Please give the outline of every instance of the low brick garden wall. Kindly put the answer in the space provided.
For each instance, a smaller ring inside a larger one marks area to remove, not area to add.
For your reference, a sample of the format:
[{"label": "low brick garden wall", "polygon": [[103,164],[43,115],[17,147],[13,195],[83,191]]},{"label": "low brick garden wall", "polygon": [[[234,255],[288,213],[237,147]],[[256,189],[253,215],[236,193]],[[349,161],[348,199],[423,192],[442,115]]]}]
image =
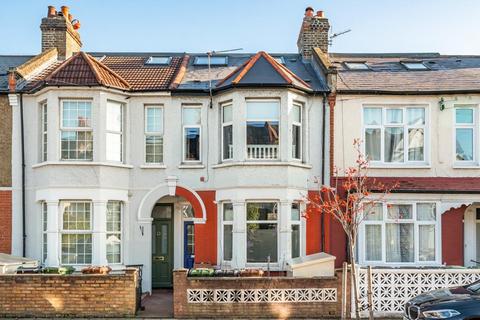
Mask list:
[{"label": "low brick garden wall", "polygon": [[83,317],[113,317],[134,316],[136,311],[136,301],[137,271],[129,269],[119,274],[99,275],[90,275],[76,274],[70,275],[34,274],[0,275],[0,317],[64,317],[68,316]]},{"label": "low brick garden wall", "polygon": [[199,318],[220,317],[255,318],[339,318],[341,314],[342,288],[341,273],[337,273],[335,277],[307,278],[279,277],[268,277],[250,278],[242,277],[206,278],[187,277],[187,270],[174,270],[174,314],[176,318]]}]

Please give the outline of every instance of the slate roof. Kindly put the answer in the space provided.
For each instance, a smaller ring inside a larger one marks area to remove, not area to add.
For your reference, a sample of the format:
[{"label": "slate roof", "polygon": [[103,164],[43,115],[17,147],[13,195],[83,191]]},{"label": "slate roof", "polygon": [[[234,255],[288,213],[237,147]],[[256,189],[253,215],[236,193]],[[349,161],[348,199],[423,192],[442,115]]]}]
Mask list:
[{"label": "slate roof", "polygon": [[[438,93],[457,93],[480,92],[480,56],[465,56],[443,55],[436,53],[376,54],[361,54],[333,53],[329,55],[333,65],[338,69],[337,86],[338,92],[353,93],[419,94]],[[410,61],[421,62],[429,69],[420,71],[416,70],[409,70],[400,63],[403,61]],[[350,70],[345,66],[345,62],[365,62],[369,68],[368,70]]]},{"label": "slate roof", "polygon": [[30,59],[34,57],[35,56],[27,55],[20,55],[16,56],[10,55],[1,55],[0,58],[0,92],[7,92],[8,90],[8,77],[7,73],[9,69],[9,68],[14,67],[21,65]]},{"label": "slate roof", "polygon": [[260,51],[242,64],[220,81],[216,83],[215,88],[218,89],[240,86],[290,86],[307,91],[311,91],[311,86],[296,75],[282,64],[278,62],[266,52]]},{"label": "slate roof", "polygon": [[[212,88],[215,90],[221,90],[227,87],[225,81],[223,85],[217,86],[220,82],[233,73],[239,68],[243,66],[257,54],[249,53],[237,53],[224,55],[227,59],[227,65],[212,65],[210,73],[207,66],[195,65],[195,58],[199,56],[205,56],[205,54],[191,53],[184,76],[177,89],[179,91],[208,91],[209,85],[209,73],[212,79]],[[278,58],[282,57],[285,63],[282,69],[289,69],[284,73],[293,73],[299,78],[304,82],[310,87],[309,90],[315,92],[325,92],[329,91],[324,75],[318,75],[309,62],[303,62],[299,54],[285,53],[270,53],[271,58]],[[256,72],[251,74],[257,73],[255,79],[246,74],[243,80],[244,85],[261,86],[278,78],[278,72],[272,73],[273,77],[261,80],[259,76],[266,76]],[[272,85],[285,85],[283,77],[280,83],[272,83]],[[266,71],[269,72],[273,70],[267,65]],[[257,71],[263,69],[259,64]]]}]

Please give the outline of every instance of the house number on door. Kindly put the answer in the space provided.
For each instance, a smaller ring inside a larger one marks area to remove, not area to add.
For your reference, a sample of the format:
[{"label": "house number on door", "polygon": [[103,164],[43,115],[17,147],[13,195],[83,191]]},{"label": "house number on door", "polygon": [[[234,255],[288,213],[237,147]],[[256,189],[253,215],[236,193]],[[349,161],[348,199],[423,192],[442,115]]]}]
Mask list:
[{"label": "house number on door", "polygon": [[157,231],[156,234],[157,237],[160,237],[162,233],[160,232],[162,231]]}]

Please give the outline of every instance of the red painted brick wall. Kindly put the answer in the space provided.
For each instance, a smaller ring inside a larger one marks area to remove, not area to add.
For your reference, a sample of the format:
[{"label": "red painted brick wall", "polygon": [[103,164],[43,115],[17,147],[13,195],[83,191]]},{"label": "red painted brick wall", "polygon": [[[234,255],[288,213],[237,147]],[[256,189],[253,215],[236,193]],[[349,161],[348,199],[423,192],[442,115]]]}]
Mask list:
[{"label": "red painted brick wall", "polygon": [[12,195],[11,191],[0,191],[0,253],[11,253],[12,228]]},{"label": "red painted brick wall", "polygon": [[[215,191],[199,191],[197,192],[204,202],[207,214],[207,220],[205,224],[195,224],[195,263],[202,263],[216,265],[217,261],[217,206],[215,203]],[[195,216],[199,218],[201,217],[201,210],[199,213],[195,212]]]},{"label": "red painted brick wall", "polygon": [[[306,255],[317,253],[322,251],[321,244],[321,214],[319,213],[309,214],[306,220]],[[309,197],[318,192],[315,191],[308,191]]]},{"label": "red painted brick wall", "polygon": [[450,265],[464,265],[464,226],[463,221],[464,217],[464,213],[467,207],[463,205],[462,207],[449,210],[442,214],[441,218],[442,220],[442,232],[441,236],[442,242],[442,255],[443,263]]}]

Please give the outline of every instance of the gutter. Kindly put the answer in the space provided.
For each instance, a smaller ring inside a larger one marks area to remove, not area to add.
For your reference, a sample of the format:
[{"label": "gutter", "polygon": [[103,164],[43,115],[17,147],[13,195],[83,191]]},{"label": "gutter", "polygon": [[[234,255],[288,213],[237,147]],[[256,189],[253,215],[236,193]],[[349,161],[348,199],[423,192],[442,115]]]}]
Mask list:
[{"label": "gutter", "polygon": [[[326,130],[326,123],[325,119],[326,115],[326,106],[327,94],[323,92],[323,96],[322,117],[322,147],[321,145],[322,150],[321,177],[322,185],[325,185],[325,150],[326,136],[325,138]],[[321,215],[320,223],[321,233],[321,250],[325,252],[325,222],[324,213],[322,210]]]},{"label": "gutter", "polygon": [[19,108],[20,106],[21,141],[21,151],[22,165],[21,163],[22,169],[22,256],[26,258],[26,237],[27,239],[26,230],[26,210],[25,206],[26,202],[25,195],[25,167],[26,169],[25,160],[25,150],[24,127],[24,123],[23,100],[23,93],[20,93],[20,101]]}]

